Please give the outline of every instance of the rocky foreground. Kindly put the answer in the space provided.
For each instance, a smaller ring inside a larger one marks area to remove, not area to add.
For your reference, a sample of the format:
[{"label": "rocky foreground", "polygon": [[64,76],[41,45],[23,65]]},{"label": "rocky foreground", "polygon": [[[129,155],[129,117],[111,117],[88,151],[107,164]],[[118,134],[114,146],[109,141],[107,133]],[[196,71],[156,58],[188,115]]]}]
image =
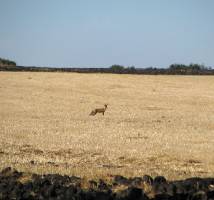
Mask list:
[{"label": "rocky foreground", "polygon": [[61,200],[94,200],[92,199],[101,200],[111,200],[115,199],[120,200],[134,200],[161,199],[165,200],[170,199],[184,200],[182,199],[195,200],[214,200],[214,178],[192,178],[180,181],[168,181],[163,177],[160,176],[153,178],[147,175],[143,176],[143,177],[127,178],[120,176],[114,176],[110,182],[106,182],[102,180],[94,181],[84,181],[83,179],[73,176],[64,176],[56,174],[39,175],[35,174],[28,174],[21,172],[19,172],[9,167],[0,172],[0,199],[10,200],[11,199],[30,200],[37,199],[44,200],[42,199]]}]

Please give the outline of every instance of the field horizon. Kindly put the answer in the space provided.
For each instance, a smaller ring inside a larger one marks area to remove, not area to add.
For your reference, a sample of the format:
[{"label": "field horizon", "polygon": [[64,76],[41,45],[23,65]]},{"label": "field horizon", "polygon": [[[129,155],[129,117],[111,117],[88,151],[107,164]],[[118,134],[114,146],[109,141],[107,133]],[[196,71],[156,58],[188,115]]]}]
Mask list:
[{"label": "field horizon", "polygon": [[[0,169],[10,166],[22,171],[40,173],[56,173],[80,176],[88,179],[95,178],[106,178],[118,174],[128,177],[148,175],[154,176],[161,175],[170,180],[176,180],[195,176],[202,177],[209,177],[214,176],[214,122],[214,116],[213,112],[214,104],[214,79],[210,76],[201,76],[135,75],[60,73],[38,72],[0,72],[0,157]],[[109,105],[104,116],[100,114],[89,116],[90,112],[95,108],[103,107],[104,103]]]}]

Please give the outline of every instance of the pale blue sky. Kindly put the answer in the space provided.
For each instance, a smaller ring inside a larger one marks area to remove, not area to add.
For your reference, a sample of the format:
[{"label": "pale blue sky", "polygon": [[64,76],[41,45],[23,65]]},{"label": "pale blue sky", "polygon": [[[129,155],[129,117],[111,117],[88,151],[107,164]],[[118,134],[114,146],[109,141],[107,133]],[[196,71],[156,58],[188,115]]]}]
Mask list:
[{"label": "pale blue sky", "polygon": [[167,67],[173,63],[179,63],[188,64],[192,62],[201,64],[202,63],[208,66],[214,66],[214,0],[0,0],[0,57],[11,59],[17,62],[18,65],[73,67],[108,67],[113,64],[119,64],[127,66],[133,65],[137,67]]}]

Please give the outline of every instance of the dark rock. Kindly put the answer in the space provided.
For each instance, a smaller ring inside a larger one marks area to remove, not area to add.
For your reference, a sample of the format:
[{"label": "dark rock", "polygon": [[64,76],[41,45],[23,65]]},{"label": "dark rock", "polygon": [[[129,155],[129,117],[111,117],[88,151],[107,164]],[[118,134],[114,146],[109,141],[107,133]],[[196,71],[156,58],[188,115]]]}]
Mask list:
[{"label": "dark rock", "polygon": [[168,185],[166,184],[155,184],[153,187],[153,192],[156,194],[166,194],[167,192]]},{"label": "dark rock", "polygon": [[114,183],[118,184],[119,185],[129,185],[130,183],[130,181],[126,178],[122,176],[118,175],[117,174],[114,178]]},{"label": "dark rock", "polygon": [[143,179],[140,177],[136,177],[128,180],[130,181],[130,182],[133,187],[137,187],[142,185],[143,183]]},{"label": "dark rock", "polygon": [[167,194],[172,195],[170,196],[174,196],[177,192],[177,188],[175,184],[171,183],[169,184],[168,184],[166,188],[167,192]]},{"label": "dark rock", "polygon": [[209,200],[213,199],[214,200],[214,190],[210,191],[208,191],[207,194],[207,196]]},{"label": "dark rock", "polygon": [[66,187],[65,196],[65,197],[69,199],[70,198],[74,197],[77,193],[77,190],[73,187],[68,187],[67,189]]},{"label": "dark rock", "polygon": [[90,180],[89,183],[89,188],[92,189],[96,189],[98,185],[96,181]]},{"label": "dark rock", "polygon": [[166,181],[165,177],[161,176],[156,176],[158,177],[155,177],[153,184],[160,184],[167,183],[167,179]]},{"label": "dark rock", "polygon": [[188,200],[207,200],[207,196],[205,192],[203,191],[199,191],[195,193],[189,195]]},{"label": "dark rock", "polygon": [[31,192],[32,191],[25,191],[24,193],[23,191],[22,198],[20,199],[27,200],[33,200],[34,198],[34,197]]},{"label": "dark rock", "polygon": [[122,191],[117,194],[116,195],[116,199],[119,200],[145,200],[143,199],[147,200],[148,198],[143,192],[142,190],[138,188],[131,187],[127,189]]},{"label": "dark rock", "polygon": [[144,182],[150,185],[154,184],[153,183],[153,180],[151,176],[147,175],[144,175],[142,179]]},{"label": "dark rock", "polygon": [[172,196],[168,194],[158,194],[156,195],[155,196],[155,200],[173,200],[176,199]]},{"label": "dark rock", "polygon": [[4,169],[0,172],[1,175],[5,176],[10,175],[13,171],[11,167],[8,167]]},{"label": "dark rock", "polygon": [[109,190],[109,186],[101,179],[99,179],[98,185],[98,189],[102,191],[105,190]]},{"label": "dark rock", "polygon": [[[181,200],[185,199],[190,200],[214,200],[214,178],[192,178],[184,180],[167,182],[165,178],[161,176],[155,177],[154,181],[150,176],[146,175],[142,177],[126,178],[122,176],[115,176],[112,185],[108,184],[103,180],[101,179],[97,182],[90,180],[88,188],[81,188],[81,179],[77,177],[62,176],[58,174],[39,175],[33,174],[31,179],[26,182],[19,182],[24,174],[11,168],[6,168],[0,172],[0,200],[21,199],[19,200],[36,199],[41,200],[45,199],[54,200],[68,200],[72,199],[79,200],[92,200],[96,199],[113,200],[115,199],[119,200],[140,199],[138,200],[149,199],[141,188],[144,188],[145,184],[151,185],[151,190],[147,191],[149,196],[149,191],[153,196],[153,200],[159,199],[170,200],[172,199]],[[117,192],[112,192],[118,190],[121,190]]]},{"label": "dark rock", "polygon": [[94,196],[94,200],[112,200],[112,198],[110,194],[106,192],[99,192],[99,191],[95,193]]}]

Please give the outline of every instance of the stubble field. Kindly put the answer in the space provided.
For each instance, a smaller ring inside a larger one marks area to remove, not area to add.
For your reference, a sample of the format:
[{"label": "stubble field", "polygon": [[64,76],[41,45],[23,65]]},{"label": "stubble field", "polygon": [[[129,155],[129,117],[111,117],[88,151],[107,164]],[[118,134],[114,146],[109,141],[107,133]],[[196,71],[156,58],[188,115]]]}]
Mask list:
[{"label": "stubble field", "polygon": [[[162,175],[172,180],[195,176],[206,177],[214,176],[214,78],[210,76],[154,76],[132,75],[94,74],[58,73],[0,72],[0,169],[10,166],[22,171],[41,173],[56,173],[81,176],[89,179],[94,178],[106,178],[116,174],[120,174],[125,176]],[[105,103],[110,104],[104,115],[89,116],[90,111],[97,107],[102,107]]]}]

